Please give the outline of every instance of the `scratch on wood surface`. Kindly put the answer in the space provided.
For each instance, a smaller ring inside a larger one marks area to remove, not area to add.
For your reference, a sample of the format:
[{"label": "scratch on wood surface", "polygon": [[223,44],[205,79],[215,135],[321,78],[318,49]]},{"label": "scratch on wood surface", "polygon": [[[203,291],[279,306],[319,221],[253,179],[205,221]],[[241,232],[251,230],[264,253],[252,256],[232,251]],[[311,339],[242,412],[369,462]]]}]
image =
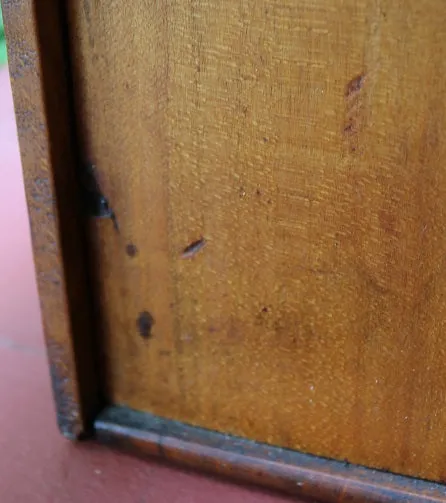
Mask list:
[{"label": "scratch on wood surface", "polygon": [[356,94],[360,91],[364,83],[365,79],[365,75],[361,74],[350,80],[346,86],[345,93],[346,98],[350,98]]},{"label": "scratch on wood surface", "polygon": [[343,133],[348,145],[348,148],[351,153],[355,153],[359,147],[359,133],[363,126],[363,105],[362,92],[366,77],[366,73],[361,73],[348,82],[345,87],[345,99],[346,105],[345,120],[343,128]]},{"label": "scratch on wood surface", "polygon": [[182,258],[191,258],[197,254],[201,249],[203,249],[206,244],[206,240],[203,238],[201,238],[197,240],[188,245],[183,251],[181,255]]}]

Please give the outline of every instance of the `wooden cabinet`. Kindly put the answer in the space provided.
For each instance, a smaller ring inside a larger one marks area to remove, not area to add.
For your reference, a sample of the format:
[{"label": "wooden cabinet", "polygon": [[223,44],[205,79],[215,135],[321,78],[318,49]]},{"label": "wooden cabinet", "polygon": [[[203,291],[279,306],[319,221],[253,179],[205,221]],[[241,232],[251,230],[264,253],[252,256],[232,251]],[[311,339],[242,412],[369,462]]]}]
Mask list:
[{"label": "wooden cabinet", "polygon": [[[253,480],[320,501],[445,501],[446,491],[440,484],[446,476],[446,371],[443,346],[446,320],[445,254],[446,250],[446,5],[443,1],[337,0],[165,0],[41,2],[22,0],[4,3],[12,76],[38,277],[60,425],[66,435],[77,438],[86,432],[120,445],[239,478]],[[435,481],[421,482],[371,469]]]}]

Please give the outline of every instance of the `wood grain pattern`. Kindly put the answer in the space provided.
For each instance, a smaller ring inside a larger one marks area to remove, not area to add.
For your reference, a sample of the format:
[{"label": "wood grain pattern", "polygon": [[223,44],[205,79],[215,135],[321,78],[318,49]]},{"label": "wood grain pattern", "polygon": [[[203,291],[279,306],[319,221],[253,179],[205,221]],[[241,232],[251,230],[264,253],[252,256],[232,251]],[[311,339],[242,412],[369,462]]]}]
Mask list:
[{"label": "wood grain pattern", "polygon": [[348,464],[315,457],[257,443],[247,440],[193,427],[167,419],[117,406],[104,409],[95,422],[98,438],[108,444],[141,456],[154,456],[166,461],[228,477],[233,480],[253,483],[279,490],[312,503],[383,503],[396,502],[413,503],[444,502],[446,498],[446,488],[442,485],[389,474]]},{"label": "wood grain pattern", "polygon": [[69,14],[78,119],[84,161],[96,164],[101,188],[116,215],[120,232],[106,219],[91,225],[97,284],[100,295],[110,401],[137,409],[276,445],[439,481],[445,479],[446,420],[443,334],[446,317],[444,266],[446,195],[445,149],[446,4],[439,0],[304,0],[224,0],[103,2],[71,0]]},{"label": "wood grain pattern", "polygon": [[34,254],[53,388],[56,404],[59,427],[66,436],[76,438],[91,428],[92,419],[97,414],[99,399],[98,384],[94,371],[89,291],[86,284],[87,277],[75,175],[77,156],[73,145],[70,100],[66,78],[67,68],[63,28],[63,15],[58,2],[35,2],[31,0],[3,1],[3,13],[8,44],[8,54],[26,193],[30,217]]}]

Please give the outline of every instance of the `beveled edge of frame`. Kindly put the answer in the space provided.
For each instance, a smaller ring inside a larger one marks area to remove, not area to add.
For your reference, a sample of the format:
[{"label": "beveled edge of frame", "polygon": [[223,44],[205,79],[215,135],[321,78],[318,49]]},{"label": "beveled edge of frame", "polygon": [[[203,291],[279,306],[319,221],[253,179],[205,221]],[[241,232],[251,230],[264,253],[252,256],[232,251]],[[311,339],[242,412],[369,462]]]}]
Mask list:
[{"label": "beveled edge of frame", "polygon": [[278,490],[306,500],[328,503],[356,502],[371,503],[405,502],[409,503],[446,502],[446,487],[439,484],[392,474],[268,445],[212,431],[119,406],[110,406],[101,412],[95,422],[96,437],[99,441],[141,456],[154,456],[187,467]]},{"label": "beveled edge of frame", "polygon": [[99,409],[99,383],[95,374],[94,353],[91,348],[93,331],[86,262],[86,250],[82,218],[79,208],[79,197],[76,171],[78,155],[74,127],[71,93],[70,70],[65,17],[63,2],[32,0],[3,0],[3,15],[8,48],[8,56],[26,195],[30,218],[34,258],[54,397],[56,402],[57,418],[61,432],[70,439],[79,438],[91,428],[93,419]]}]

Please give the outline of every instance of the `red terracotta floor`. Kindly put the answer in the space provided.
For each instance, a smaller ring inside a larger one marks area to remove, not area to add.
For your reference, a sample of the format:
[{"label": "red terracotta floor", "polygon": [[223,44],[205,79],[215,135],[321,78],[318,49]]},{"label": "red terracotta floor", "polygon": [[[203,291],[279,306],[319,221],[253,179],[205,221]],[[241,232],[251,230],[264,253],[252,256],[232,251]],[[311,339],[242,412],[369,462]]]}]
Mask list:
[{"label": "red terracotta floor", "polygon": [[51,503],[103,502],[136,503],[280,503],[290,501],[282,496],[235,485],[161,465],[155,462],[138,460],[92,444],[73,444],[61,437],[56,428],[39,312],[19,155],[16,136],[11,94],[7,71],[3,67],[0,71],[0,170],[2,182],[0,186],[0,309],[0,460],[0,503],[40,502]]}]

